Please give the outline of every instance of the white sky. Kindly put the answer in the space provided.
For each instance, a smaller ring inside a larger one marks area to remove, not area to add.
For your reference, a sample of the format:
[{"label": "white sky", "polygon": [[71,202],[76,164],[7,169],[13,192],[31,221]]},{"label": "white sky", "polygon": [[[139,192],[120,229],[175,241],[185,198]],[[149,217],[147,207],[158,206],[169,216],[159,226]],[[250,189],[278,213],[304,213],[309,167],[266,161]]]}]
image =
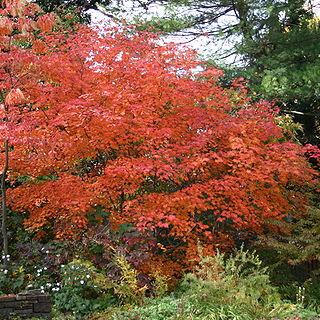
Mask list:
[{"label": "white sky", "polygon": [[[224,50],[228,44],[223,42],[212,39],[212,37],[201,36],[196,38],[191,36],[167,36],[162,39],[166,42],[171,42],[180,43],[188,46],[192,48],[197,50],[200,54],[205,55],[209,55],[214,51],[221,49],[220,51]],[[160,17],[165,15],[165,9],[159,5],[154,5],[148,8],[148,14],[142,9],[138,9],[133,7],[132,1],[127,0],[125,6],[127,9],[127,14],[123,15],[125,19],[131,21],[133,14],[136,15],[141,14],[145,17],[159,16]],[[98,25],[108,20],[104,14],[98,11],[90,10],[92,21],[93,25]],[[114,15],[119,19],[119,14],[115,11]],[[232,63],[234,59],[232,57],[228,62]]]}]

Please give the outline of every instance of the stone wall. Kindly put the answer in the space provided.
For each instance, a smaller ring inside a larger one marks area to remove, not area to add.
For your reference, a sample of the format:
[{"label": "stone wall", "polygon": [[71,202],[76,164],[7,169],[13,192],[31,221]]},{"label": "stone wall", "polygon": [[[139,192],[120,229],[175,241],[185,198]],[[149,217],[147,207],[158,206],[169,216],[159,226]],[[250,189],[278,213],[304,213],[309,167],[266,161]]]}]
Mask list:
[{"label": "stone wall", "polygon": [[19,316],[23,318],[40,317],[50,317],[52,308],[52,300],[50,295],[44,294],[39,294],[21,293],[15,296],[8,296],[0,297],[0,319],[9,319],[10,315],[14,314]]}]

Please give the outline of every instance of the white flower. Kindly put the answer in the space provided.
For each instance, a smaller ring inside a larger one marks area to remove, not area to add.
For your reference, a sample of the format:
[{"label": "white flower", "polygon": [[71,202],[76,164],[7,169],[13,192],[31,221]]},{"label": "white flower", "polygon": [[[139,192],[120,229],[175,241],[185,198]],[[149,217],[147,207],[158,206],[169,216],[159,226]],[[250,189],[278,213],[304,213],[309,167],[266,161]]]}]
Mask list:
[{"label": "white flower", "polygon": [[47,286],[50,287],[51,287],[51,283],[47,283]]},{"label": "white flower", "polygon": [[2,272],[5,274],[9,273],[8,272],[8,270],[6,269]]},{"label": "white flower", "polygon": [[81,279],[80,284],[84,284],[84,281],[82,280]]},{"label": "white flower", "polygon": [[44,286],[41,286],[40,289],[43,290],[44,288]]},{"label": "white flower", "polygon": [[86,275],[86,279],[87,277],[89,280],[90,276],[91,275]]},{"label": "white flower", "polygon": [[49,252],[49,250],[45,250],[47,251],[44,253],[48,254]]},{"label": "white flower", "polygon": [[44,267],[43,270],[47,270],[47,267]]},{"label": "white flower", "polygon": [[65,266],[66,265],[61,265],[61,268],[64,268]]}]

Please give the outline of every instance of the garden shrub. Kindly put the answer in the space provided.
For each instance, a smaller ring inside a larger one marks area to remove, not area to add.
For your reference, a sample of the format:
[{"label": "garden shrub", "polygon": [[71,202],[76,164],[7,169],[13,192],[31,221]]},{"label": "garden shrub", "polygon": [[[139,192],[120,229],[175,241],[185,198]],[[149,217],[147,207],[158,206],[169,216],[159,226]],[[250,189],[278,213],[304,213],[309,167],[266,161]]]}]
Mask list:
[{"label": "garden shrub", "polygon": [[2,255],[0,262],[0,295],[16,293],[20,291],[25,288],[27,281],[26,273],[25,272],[24,267],[19,264],[15,262],[10,262],[10,258],[9,254],[6,258]]},{"label": "garden shrub", "polygon": [[52,292],[54,299],[55,307],[58,312],[71,313],[80,319],[96,310],[100,310],[109,306],[116,302],[116,298],[111,293],[108,289],[112,287],[105,275],[101,273],[94,267],[92,263],[88,261],[75,259],[66,265],[62,265],[60,271],[61,279],[60,288]]},{"label": "garden shrub", "polygon": [[100,320],[104,319],[117,320],[176,320],[193,319],[196,315],[196,310],[193,309],[193,306],[183,299],[171,296],[155,299],[147,299],[144,305],[135,307],[128,310],[120,310],[113,313],[112,316],[106,318],[104,317],[100,318]]},{"label": "garden shrub", "polygon": [[148,289],[146,285],[142,286],[139,285],[138,275],[137,271],[133,268],[123,255],[119,254],[115,254],[114,261],[120,270],[121,275],[118,281],[112,281],[112,285],[114,289],[116,294],[118,294],[120,298],[123,303],[136,304],[141,304],[144,302],[145,294],[146,290]]},{"label": "garden shrub", "polygon": [[184,297],[194,305],[198,307],[201,315],[213,314],[217,317],[213,319],[257,319],[264,318],[269,319],[279,317],[283,317],[291,312],[291,305],[282,302],[276,288],[271,285],[267,268],[263,266],[256,253],[251,253],[242,249],[234,252],[228,257],[224,254],[217,252],[215,256],[205,257],[200,253],[200,260],[194,272],[190,273],[185,276],[181,286]]}]

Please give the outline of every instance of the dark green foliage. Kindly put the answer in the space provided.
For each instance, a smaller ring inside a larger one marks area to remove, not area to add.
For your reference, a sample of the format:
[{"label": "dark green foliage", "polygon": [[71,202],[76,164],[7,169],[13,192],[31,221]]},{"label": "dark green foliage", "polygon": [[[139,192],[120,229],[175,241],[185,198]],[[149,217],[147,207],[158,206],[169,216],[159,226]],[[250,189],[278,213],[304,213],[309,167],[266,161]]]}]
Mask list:
[{"label": "dark green foliage", "polygon": [[[275,31],[272,25],[268,26],[268,32],[258,41],[251,43],[258,49],[253,51],[249,57],[249,64],[245,71],[245,75],[249,80],[251,90],[260,98],[270,100],[274,100],[281,108],[287,112],[294,111],[295,119],[303,124],[304,128],[304,136],[302,140],[305,143],[319,144],[319,119],[320,115],[319,105],[320,101],[319,99],[320,89],[319,82],[320,72],[319,57],[320,47],[318,39],[320,35],[319,20],[315,19],[310,13],[302,9],[303,2],[294,1],[286,9],[285,13],[286,17],[283,21],[277,20],[278,27]],[[243,47],[244,51],[248,50],[251,46],[247,44]]]},{"label": "dark green foliage", "polygon": [[5,261],[4,257],[1,257],[0,264],[0,295],[16,293],[20,291],[25,288],[27,281],[27,277],[24,268],[20,265],[14,262],[10,262],[10,256],[7,256]]},{"label": "dark green foliage", "polygon": [[92,9],[96,9],[98,4],[108,5],[110,2],[110,0],[104,0],[100,1],[96,0],[67,0],[37,0],[36,2],[44,9],[48,12],[52,12],[54,10],[58,7],[65,6],[72,6],[85,10]]},{"label": "dark green foliage", "polygon": [[61,15],[61,13],[65,14],[69,12],[75,15],[77,21],[83,23],[90,23],[90,15],[86,11],[90,9],[98,10],[98,5],[106,6],[110,4],[110,0],[66,0],[68,1],[62,0],[36,0],[35,2],[40,5],[41,8],[46,12],[56,12]]},{"label": "dark green foliage", "polygon": [[296,302],[299,287],[304,289],[304,295],[303,304],[311,309],[320,310],[316,307],[320,305],[320,288],[319,284],[320,270],[320,235],[319,231],[320,219],[320,210],[314,207],[310,207],[308,214],[295,221],[285,223],[289,229],[290,232],[281,236],[268,238],[263,241],[263,246],[267,245],[273,249],[261,252],[264,262],[270,266],[271,274],[271,279],[274,285],[278,287],[282,298]]},{"label": "dark green foliage", "polygon": [[[268,238],[267,244],[275,249],[279,254],[282,260],[287,260],[291,263],[296,265],[299,264],[306,264],[310,265],[310,269],[320,268],[320,264],[315,263],[315,262],[320,260],[320,209],[314,207],[310,207],[308,213],[300,218],[299,220],[292,222],[286,224],[289,229],[289,233],[280,238]],[[312,263],[314,261],[314,265],[312,268]]]}]

